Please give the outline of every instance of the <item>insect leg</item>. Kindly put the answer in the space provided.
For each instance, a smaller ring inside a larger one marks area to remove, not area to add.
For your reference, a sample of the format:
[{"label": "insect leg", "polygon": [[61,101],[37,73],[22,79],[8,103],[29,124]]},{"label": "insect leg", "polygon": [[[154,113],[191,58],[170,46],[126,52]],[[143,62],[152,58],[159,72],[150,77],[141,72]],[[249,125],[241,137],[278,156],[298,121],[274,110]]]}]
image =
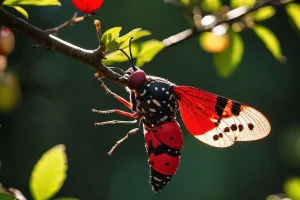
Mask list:
[{"label": "insect leg", "polygon": [[108,88],[100,78],[99,80],[102,84],[101,86],[104,88],[107,93],[113,96],[119,101],[123,104],[130,109],[132,109],[133,105],[132,107],[132,104],[123,98],[114,93],[110,90]]},{"label": "insect leg", "polygon": [[138,128],[136,128],[131,130],[126,134],[127,135],[118,141],[116,143],[108,153],[108,155],[112,155],[113,151],[115,150],[117,146],[127,139],[127,138],[135,133],[140,129]]},{"label": "insect leg", "polygon": [[137,120],[129,121],[111,120],[113,121],[108,121],[96,123],[93,124],[96,126],[100,126],[110,124],[133,124],[137,123]]},{"label": "insect leg", "polygon": [[107,114],[114,113],[125,116],[130,117],[135,119],[139,117],[138,113],[130,113],[125,111],[113,109],[114,110],[100,110],[92,109],[92,112],[103,114]]}]

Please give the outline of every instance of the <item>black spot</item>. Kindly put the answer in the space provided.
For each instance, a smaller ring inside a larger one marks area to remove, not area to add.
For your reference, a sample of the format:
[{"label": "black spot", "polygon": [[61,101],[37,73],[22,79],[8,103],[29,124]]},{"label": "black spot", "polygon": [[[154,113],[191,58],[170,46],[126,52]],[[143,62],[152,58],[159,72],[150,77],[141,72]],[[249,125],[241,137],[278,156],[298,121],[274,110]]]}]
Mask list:
[{"label": "black spot", "polygon": [[224,128],[224,132],[230,132],[230,128],[229,127],[225,127],[227,128]]},{"label": "black spot", "polygon": [[228,99],[224,97],[218,96],[217,99],[216,106],[215,104],[215,109],[217,113],[218,116],[221,117],[223,113],[224,109],[226,106],[228,102]]},{"label": "black spot", "polygon": [[234,140],[237,140],[238,137],[236,136],[235,135]]},{"label": "black spot", "polygon": [[252,123],[248,123],[248,127],[251,131],[252,130],[254,129],[254,125]]},{"label": "black spot", "polygon": [[240,114],[241,108],[241,104],[239,102],[233,101],[232,104],[232,114],[236,116],[238,116]]},{"label": "black spot", "polygon": [[232,124],[231,129],[232,131],[236,131],[237,129],[237,125],[236,124]]},{"label": "black spot", "polygon": [[170,140],[173,140],[175,138],[172,136],[171,135]]},{"label": "black spot", "polygon": [[216,142],[219,138],[219,136],[218,135],[214,135],[213,138]]},{"label": "black spot", "polygon": [[149,143],[152,144],[152,140],[149,140]]},{"label": "black spot", "polygon": [[151,165],[154,165],[154,162],[152,160]]},{"label": "black spot", "polygon": [[238,126],[240,133],[243,129],[243,125],[241,124],[239,125]]},{"label": "black spot", "polygon": [[214,122],[215,127],[216,126],[219,126],[219,123],[218,122]]},{"label": "black spot", "polygon": [[160,129],[162,129],[161,125],[159,128]]},{"label": "black spot", "polygon": [[165,166],[169,166],[169,163],[167,162],[166,161]]},{"label": "black spot", "polygon": [[218,136],[220,137],[218,138],[223,138],[223,134],[221,133],[220,132]]}]

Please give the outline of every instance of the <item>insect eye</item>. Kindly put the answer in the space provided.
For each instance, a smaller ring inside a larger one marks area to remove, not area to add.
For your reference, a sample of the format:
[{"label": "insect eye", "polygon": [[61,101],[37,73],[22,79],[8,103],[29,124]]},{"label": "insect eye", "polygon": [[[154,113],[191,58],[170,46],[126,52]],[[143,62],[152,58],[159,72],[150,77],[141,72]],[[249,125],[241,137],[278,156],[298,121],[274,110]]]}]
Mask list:
[{"label": "insect eye", "polygon": [[146,80],[146,75],[144,71],[140,70],[133,72],[129,77],[128,83],[128,87],[132,90],[136,90],[141,88],[144,84]]}]

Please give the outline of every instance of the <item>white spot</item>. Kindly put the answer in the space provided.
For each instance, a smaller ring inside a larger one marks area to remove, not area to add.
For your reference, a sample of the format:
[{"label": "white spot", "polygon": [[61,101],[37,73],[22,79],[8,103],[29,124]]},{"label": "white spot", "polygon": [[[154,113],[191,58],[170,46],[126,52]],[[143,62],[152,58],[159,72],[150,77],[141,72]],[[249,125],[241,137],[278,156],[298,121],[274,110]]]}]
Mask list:
[{"label": "white spot", "polygon": [[168,149],[169,152],[172,150]]},{"label": "white spot", "polygon": [[155,86],[155,90],[158,90],[157,86],[156,88]]},{"label": "white spot", "polygon": [[159,112],[162,113],[162,111]]},{"label": "white spot", "polygon": [[157,121],[158,124],[160,121]]},{"label": "white spot", "polygon": [[154,99],[152,100],[155,105],[160,106],[162,105],[156,100]]},{"label": "white spot", "polygon": [[163,101],[164,105],[166,102],[167,101]]},{"label": "white spot", "polygon": [[163,92],[165,89],[166,88],[162,88]]},{"label": "white spot", "polygon": [[152,112],[156,112],[156,110],[154,109],[150,109],[152,108],[148,109]]},{"label": "white spot", "polygon": [[172,177],[167,176],[167,179],[170,179]]},{"label": "white spot", "polygon": [[163,182],[163,184],[166,184],[166,182]]},{"label": "white spot", "polygon": [[144,96],[146,92],[145,88],[143,91],[144,92],[139,94],[142,96]]},{"label": "white spot", "polygon": [[178,153],[178,151],[175,151],[175,153]]},{"label": "white spot", "polygon": [[146,85],[149,87],[150,85],[150,83]]},{"label": "white spot", "polygon": [[157,178],[157,177],[154,176],[153,178],[157,181],[162,181],[162,180]]},{"label": "white spot", "polygon": [[140,102],[137,98],[136,100],[137,106],[141,105],[140,104]]},{"label": "white spot", "polygon": [[170,107],[170,104],[166,105],[169,107]]},{"label": "white spot", "polygon": [[149,100],[147,100],[147,102],[149,105],[151,101]]},{"label": "white spot", "polygon": [[169,95],[169,91],[167,91],[166,94]]},{"label": "white spot", "polygon": [[173,109],[174,108],[170,107],[170,110],[173,111]]},{"label": "white spot", "polygon": [[160,121],[164,121],[168,119],[168,116],[164,116],[164,117],[160,119]]},{"label": "white spot", "polygon": [[142,112],[145,113],[144,107],[143,109],[142,107]]}]

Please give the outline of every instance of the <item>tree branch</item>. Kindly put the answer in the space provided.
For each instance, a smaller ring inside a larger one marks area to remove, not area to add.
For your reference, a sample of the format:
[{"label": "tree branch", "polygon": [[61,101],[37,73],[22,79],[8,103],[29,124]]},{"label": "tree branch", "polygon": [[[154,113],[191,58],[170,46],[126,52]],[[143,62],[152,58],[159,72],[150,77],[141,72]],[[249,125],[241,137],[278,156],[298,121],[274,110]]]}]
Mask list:
[{"label": "tree branch", "polygon": [[[94,50],[89,50],[83,49],[67,42],[53,35],[49,34],[49,30],[42,30],[17,17],[10,13],[0,6],[0,24],[8,27],[20,32],[36,41],[40,44],[42,44],[48,47],[52,50],[58,51],[68,56],[78,60],[94,68],[98,72],[103,75],[107,78],[115,82],[121,86],[126,86],[127,84],[126,80],[120,79],[121,75],[111,70],[101,62],[102,56],[100,47]],[[269,5],[279,6],[294,1],[292,0],[258,0],[257,4],[251,8],[241,7],[234,9],[225,14],[221,19],[217,19],[212,23],[208,25],[200,27],[201,28],[188,29],[165,39],[162,41],[166,47],[165,49],[178,45],[182,43],[187,40],[199,35],[203,32],[208,31],[217,26],[224,23],[232,23],[240,19],[247,14],[260,8]],[[61,28],[70,25],[70,21],[58,26]]]},{"label": "tree branch", "polygon": [[192,29],[188,29],[169,37],[161,41],[164,43],[166,49],[180,44],[186,40],[193,38],[206,31],[210,31],[213,28],[224,23],[228,23],[230,24],[237,21],[243,17],[251,12],[258,10],[258,9],[269,5],[280,6],[287,3],[293,2],[295,0],[262,0],[260,1],[258,0],[256,4],[252,7],[247,9],[246,7],[240,7],[232,10],[225,14],[220,20],[213,22],[213,25],[211,24],[202,27],[197,29],[196,28]]},{"label": "tree branch", "polygon": [[0,7],[0,24],[8,27],[20,32],[26,36],[31,38],[39,43],[43,43],[44,45],[48,47],[52,50],[58,51],[68,56],[78,60],[94,68],[98,72],[105,76],[107,78],[115,82],[121,86],[126,86],[127,82],[119,77],[122,76],[106,67],[101,61],[102,57],[100,51],[100,47],[94,50],[89,50],[83,49],[60,39],[50,34],[46,31],[44,31],[15,16],[3,8]]}]

